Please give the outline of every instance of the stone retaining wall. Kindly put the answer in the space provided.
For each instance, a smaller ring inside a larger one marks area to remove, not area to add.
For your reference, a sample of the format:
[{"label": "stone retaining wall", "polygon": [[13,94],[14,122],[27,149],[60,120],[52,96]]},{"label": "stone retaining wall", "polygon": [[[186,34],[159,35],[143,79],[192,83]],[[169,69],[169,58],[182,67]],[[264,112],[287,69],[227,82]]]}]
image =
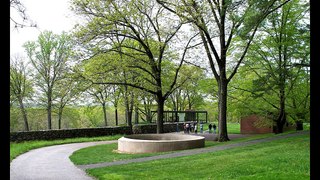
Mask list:
[{"label": "stone retaining wall", "polygon": [[121,127],[114,127],[92,128],[71,129],[49,130],[36,131],[14,132],[10,132],[10,141],[19,142],[23,141],[36,140],[47,140],[64,139],[68,138],[85,137],[92,137],[103,136],[119,134],[131,134],[131,130],[128,126],[125,126]]},{"label": "stone retaining wall", "polygon": [[[108,127],[92,128],[70,129],[50,130],[32,131],[10,132],[10,141],[17,142],[33,140],[50,140],[61,139],[81,137],[93,137],[113,135],[120,134],[142,134],[155,133],[157,132],[157,128],[156,124],[147,124],[145,125],[133,125],[132,131],[128,126],[116,127]],[[173,132],[177,132],[177,123],[164,123],[164,133]],[[183,131],[183,122],[178,124],[179,131]]]}]

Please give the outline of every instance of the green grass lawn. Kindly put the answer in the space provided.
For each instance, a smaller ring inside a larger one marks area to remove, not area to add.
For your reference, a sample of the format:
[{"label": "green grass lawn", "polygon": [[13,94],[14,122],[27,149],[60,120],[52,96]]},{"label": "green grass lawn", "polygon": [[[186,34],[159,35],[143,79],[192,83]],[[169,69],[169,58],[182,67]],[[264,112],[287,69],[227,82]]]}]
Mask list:
[{"label": "green grass lawn", "polygon": [[[240,124],[238,123],[228,123],[227,126],[227,130],[229,134],[240,134]],[[208,131],[209,129],[209,127],[208,127],[210,123],[204,123],[203,125],[204,131]],[[217,129],[217,133],[218,131],[218,122],[214,122],[215,125],[216,123]],[[199,128],[200,128],[198,124],[198,131],[200,132]],[[212,121],[211,124],[213,124]],[[213,133],[213,128],[212,131]]]},{"label": "green grass lawn", "polygon": [[99,179],[224,179],[276,179],[288,179],[293,180],[310,179],[310,138],[308,134],[298,136],[249,146],[236,148],[222,151],[207,153],[184,157],[180,157],[168,159],[156,160],[148,162],[120,165],[103,168],[92,169],[86,170],[89,174]]},{"label": "green grass lawn", "polygon": [[17,143],[15,142],[10,142],[10,162],[19,155],[34,149],[47,146],[62,144],[73,143],[84,142],[99,141],[112,140],[116,140],[123,136],[124,135],[115,135],[113,136],[91,137],[89,138],[71,138],[60,140],[56,140],[48,141],[44,140],[32,141],[26,141]]},{"label": "green grass lawn", "polygon": [[74,152],[70,157],[69,157],[72,162],[77,165],[89,164],[105,162],[110,162],[122,160],[146,157],[162,154],[168,153],[169,152],[155,153],[131,154],[119,153],[115,151],[118,147],[117,143],[112,143],[114,144],[110,144],[100,145],[84,148]]},{"label": "green grass lawn", "polygon": [[[18,143],[10,142],[10,162],[19,155],[34,149],[47,146],[62,144],[71,143],[84,142],[95,141],[110,140],[114,140],[118,139],[123,135],[116,135],[114,136],[95,137],[89,138],[73,138],[61,140],[44,141],[27,141]],[[236,123],[228,123],[228,133],[231,134],[239,134],[240,132],[240,124]],[[304,123],[304,130],[308,130],[311,128],[310,127],[309,123]],[[205,124],[204,126],[204,130],[208,130],[208,125],[210,124]],[[212,142],[208,142],[209,144]]]},{"label": "green grass lawn", "polygon": [[[105,162],[110,162],[122,160],[132,159],[136,158],[154,156],[156,155],[170,153],[170,152],[153,153],[133,154],[119,153],[116,151],[118,147],[117,148],[117,143],[112,143],[114,144],[109,144],[99,145],[88,147],[76,151],[70,156],[70,160],[76,165],[91,164]],[[247,141],[251,140],[277,136],[279,135],[277,135],[269,133],[270,134],[262,134],[246,137],[241,138],[233,139],[231,141],[220,143],[221,142],[211,141],[205,141],[205,148],[207,147],[225,145],[230,144]]]},{"label": "green grass lawn", "polygon": [[[145,157],[153,156],[162,154],[171,153],[171,152],[150,153],[134,154],[119,153],[116,151],[118,147],[117,143],[112,143],[114,144],[110,144],[98,145],[89,147],[81,149],[76,151],[69,157],[72,162],[77,165],[91,164],[105,162],[111,162],[115,161],[131,159]],[[205,147],[208,147],[213,146],[218,144],[216,142],[208,141],[207,141],[205,143]]]}]

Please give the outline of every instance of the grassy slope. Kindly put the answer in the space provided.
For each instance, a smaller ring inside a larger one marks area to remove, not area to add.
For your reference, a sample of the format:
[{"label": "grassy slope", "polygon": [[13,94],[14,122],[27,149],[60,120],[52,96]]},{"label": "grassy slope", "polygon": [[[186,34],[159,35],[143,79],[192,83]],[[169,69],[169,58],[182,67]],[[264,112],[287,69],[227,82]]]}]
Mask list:
[{"label": "grassy slope", "polygon": [[223,151],[208,153],[185,157],[181,157],[169,159],[157,160],[149,162],[129,164],[104,168],[90,169],[86,171],[99,179],[267,179],[265,180],[274,179],[310,179],[310,139],[309,135],[301,135],[297,137],[292,137],[285,139],[244,147],[237,148]]},{"label": "grassy slope", "polygon": [[[76,151],[70,156],[70,160],[75,164],[80,165],[87,164],[91,164],[105,162],[109,162],[136,158],[152,156],[160,154],[171,153],[169,152],[155,153],[133,154],[126,154],[118,153],[116,152],[117,148],[117,143],[113,143],[115,144],[109,144],[93,146],[81,149]],[[211,141],[206,141],[205,143],[205,147],[207,147],[223,145],[246,141],[256,139],[273,136],[276,136],[273,134],[260,134],[262,135],[257,135],[243,138],[235,139],[231,141],[222,143]]]}]

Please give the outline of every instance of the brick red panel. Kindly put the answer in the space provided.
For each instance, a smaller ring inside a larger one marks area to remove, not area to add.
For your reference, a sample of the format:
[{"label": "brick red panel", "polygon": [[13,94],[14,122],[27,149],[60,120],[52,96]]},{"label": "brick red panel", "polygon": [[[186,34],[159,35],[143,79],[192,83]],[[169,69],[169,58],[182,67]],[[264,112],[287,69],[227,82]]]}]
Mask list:
[{"label": "brick red panel", "polygon": [[241,135],[242,134],[259,134],[268,133],[272,133],[272,131],[273,131],[271,126],[263,127],[255,127],[254,125],[259,119],[260,118],[256,115],[252,115],[245,117],[241,119],[240,128]]}]

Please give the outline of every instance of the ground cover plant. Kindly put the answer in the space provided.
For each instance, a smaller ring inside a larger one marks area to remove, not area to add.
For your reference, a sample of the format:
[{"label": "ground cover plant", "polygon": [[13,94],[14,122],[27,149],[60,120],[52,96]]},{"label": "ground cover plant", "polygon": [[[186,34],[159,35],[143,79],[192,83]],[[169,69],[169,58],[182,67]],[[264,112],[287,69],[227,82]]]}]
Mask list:
[{"label": "ground cover plant", "polygon": [[222,151],[200,154],[191,156],[157,160],[141,163],[114,166],[103,168],[92,169],[86,170],[89,174],[99,179],[300,179],[310,179],[310,135],[299,135],[299,136],[252,145],[245,147],[241,147]]}]

